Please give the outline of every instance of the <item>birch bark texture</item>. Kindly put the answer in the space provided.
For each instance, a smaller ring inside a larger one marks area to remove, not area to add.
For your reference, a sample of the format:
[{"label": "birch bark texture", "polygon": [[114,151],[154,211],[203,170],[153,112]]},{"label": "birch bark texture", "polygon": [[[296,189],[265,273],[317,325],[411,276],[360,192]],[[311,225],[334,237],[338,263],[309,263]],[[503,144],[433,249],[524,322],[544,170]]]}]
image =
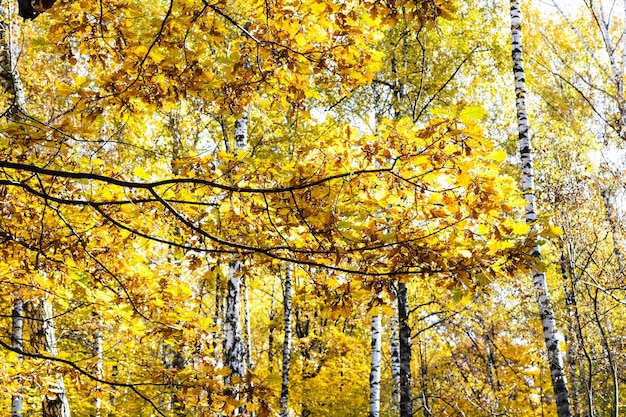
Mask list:
[{"label": "birch bark texture", "polygon": [[14,30],[11,24],[12,20],[9,11],[4,7],[0,7],[0,84],[1,92],[13,97],[13,101],[8,109],[2,109],[3,116],[13,120],[25,111],[25,96],[21,80],[17,68],[18,47],[15,41]]},{"label": "birch bark texture", "polygon": [[[226,302],[226,312],[224,322],[224,330],[225,334],[224,345],[224,361],[226,366],[231,369],[231,373],[226,379],[227,384],[232,382],[232,375],[241,378],[245,373],[245,351],[243,337],[243,331],[241,322],[242,292],[242,260],[233,260],[229,262]],[[247,147],[248,127],[248,115],[246,111],[235,121],[234,130],[234,145],[233,152],[243,150]]]},{"label": "birch bark texture", "polygon": [[[17,47],[14,41],[10,12],[5,8],[0,6],[0,86],[2,93],[7,94],[13,97],[13,102],[8,109],[2,109],[6,118],[10,120],[17,120],[19,113],[24,111],[25,105],[24,93],[20,77],[16,69],[17,61]],[[12,316],[12,330],[11,343],[13,348],[19,351],[23,350],[23,301],[20,297],[16,296],[13,301]],[[12,396],[11,407],[11,417],[21,417],[23,408],[23,396],[19,392]],[[22,356],[21,354],[17,357],[21,362]]]},{"label": "birch bark texture", "polygon": [[411,329],[408,322],[409,318],[408,289],[406,283],[398,282],[397,295],[399,326],[399,337],[400,373],[400,384],[399,388],[400,394],[400,417],[413,417],[413,403],[411,389],[412,376],[411,373]]},{"label": "birch bark texture", "polygon": [[283,303],[284,311],[284,340],[283,347],[282,370],[281,394],[279,399],[280,407],[280,417],[289,417],[289,382],[291,358],[292,321],[292,309],[291,304],[293,273],[293,266],[289,264],[285,270]]},{"label": "birch bark texture", "polygon": [[[23,302],[21,298],[17,297],[13,300],[12,319],[12,323],[11,344],[12,348],[18,351],[23,351]],[[23,408],[23,398],[21,391],[12,396],[11,409],[11,417],[21,417]],[[24,355],[20,354],[18,356],[18,360],[21,361]]]},{"label": "birch bark texture", "polygon": [[[93,312],[93,320],[96,328],[93,334],[93,354],[97,361],[94,367],[94,373],[96,377],[103,379],[104,375],[103,356],[104,358],[103,341],[103,327],[104,325],[102,315],[99,311]],[[101,396],[102,388],[99,383],[96,387],[97,394],[94,403],[94,417],[100,417],[102,414],[102,401]]]},{"label": "birch bark texture", "polygon": [[370,408],[369,417],[380,417],[380,394],[381,372],[381,360],[382,356],[381,345],[382,337],[381,314],[377,314],[371,318],[371,356],[370,379],[370,399],[369,404]]},{"label": "birch bark texture", "polygon": [[[530,134],[530,125],[526,108],[526,96],[525,73],[523,61],[522,23],[520,0],[510,0],[513,72],[515,83],[516,111],[519,134],[519,143],[522,179],[522,190],[527,201],[525,212],[526,221],[534,230],[536,227],[537,213],[534,189],[534,175],[533,152]],[[552,384],[556,402],[558,417],[571,417],[570,400],[564,368],[563,356],[559,344],[558,330],[551,302],[545,274],[534,267],[533,272],[533,279],[547,352]],[[542,259],[540,248],[536,241],[532,251],[532,256],[538,260]]]},{"label": "birch bark texture", "polygon": [[[32,348],[35,352],[46,352],[52,356],[58,356],[57,343],[53,321],[52,304],[46,300],[32,300],[24,303],[25,314],[29,323],[30,337],[30,341]],[[58,376],[57,380],[45,387],[42,393],[42,417],[70,417],[70,410],[62,376]]]}]

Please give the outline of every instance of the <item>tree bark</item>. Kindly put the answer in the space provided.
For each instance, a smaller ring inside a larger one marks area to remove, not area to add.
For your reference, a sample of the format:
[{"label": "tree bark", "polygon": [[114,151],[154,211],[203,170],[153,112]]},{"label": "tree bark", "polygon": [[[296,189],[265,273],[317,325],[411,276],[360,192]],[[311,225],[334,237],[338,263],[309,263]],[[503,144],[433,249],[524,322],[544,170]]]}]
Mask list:
[{"label": "tree bark", "polygon": [[[13,302],[12,323],[11,346],[18,351],[23,351],[23,303],[21,298],[16,297]],[[13,395],[11,405],[11,417],[21,417],[23,408],[23,397],[20,390],[19,392]],[[18,354],[18,361],[22,360],[23,356],[22,354]]]},{"label": "tree bark", "polygon": [[[9,11],[4,7],[0,7],[0,86],[2,94],[7,94],[13,97],[13,101],[8,109],[0,109],[3,114],[8,120],[19,121],[19,114],[24,112],[25,106],[25,96],[22,85],[21,79],[17,70],[17,65],[18,49],[13,35],[12,20]],[[23,300],[16,296],[13,301],[12,322],[12,332],[11,343],[13,348],[21,351],[23,348]],[[12,397],[11,406],[11,417],[22,417],[23,399],[20,391]],[[22,355],[17,357],[21,361]]]},{"label": "tree bark", "polygon": [[[31,347],[36,352],[47,353],[52,356],[58,356],[57,343],[53,322],[52,306],[50,302],[46,300],[33,300],[25,303],[24,307],[29,325]],[[70,411],[67,397],[64,385],[63,379],[60,375],[56,382],[49,384],[45,389],[42,400],[42,417],[70,417]]]},{"label": "tree bark", "polygon": [[242,283],[243,296],[244,308],[244,318],[245,340],[245,349],[246,365],[248,369],[254,369],[254,364],[252,356],[251,337],[250,307],[249,298],[249,289],[247,284],[244,280]]},{"label": "tree bark", "polygon": [[281,393],[279,402],[280,404],[280,417],[289,417],[289,381],[291,358],[292,321],[292,312],[291,301],[293,273],[293,269],[292,265],[287,265],[285,270],[283,303],[284,311],[284,340],[283,347],[282,372]]},{"label": "tree bark", "polygon": [[590,298],[593,300],[594,316],[594,320],[600,332],[600,339],[602,346],[606,353],[607,359],[609,365],[613,387],[612,385],[611,402],[612,404],[611,417],[619,417],[619,371],[614,356],[612,347],[607,332],[602,323],[602,317],[604,314],[599,313],[600,306],[598,301],[599,291],[597,287],[591,288],[587,286]]},{"label": "tree bark", "polygon": [[399,334],[398,307],[397,301],[393,306],[394,314],[389,323],[390,331],[390,349],[391,363],[392,385],[392,405],[395,412],[399,411],[400,397],[400,357]]},{"label": "tree bark", "polygon": [[381,335],[382,331],[381,326],[381,315],[377,314],[371,318],[371,356],[370,379],[370,417],[380,417],[380,393],[381,371],[381,359],[382,355],[381,348]]},{"label": "tree bark", "polygon": [[[624,96],[624,66],[626,63],[624,60],[625,56],[621,57],[622,63],[618,64],[618,58],[615,57],[616,46],[612,44],[609,28],[612,11],[609,13],[609,17],[605,17],[603,1],[589,0],[587,4],[598,26],[609,60],[611,68],[615,90],[615,98],[620,118],[618,125],[618,134],[621,140],[626,140],[626,100]],[[620,38],[624,43],[624,49],[623,53],[626,54],[626,26]]]},{"label": "tree bark", "polygon": [[588,417],[592,417],[596,416],[593,383],[595,356],[586,345],[583,333],[584,321],[579,310],[577,295],[577,285],[578,281],[575,263],[575,247],[571,242],[567,242],[567,257],[564,257],[562,266],[565,268],[564,274],[564,278],[568,284],[566,291],[566,303],[568,306],[568,313],[575,335],[577,354],[584,356],[584,364],[580,365],[580,380],[585,390],[585,399],[587,408],[587,412],[582,414]]},{"label": "tree bark", "polygon": [[572,413],[573,417],[580,417],[579,385],[579,379],[578,375],[579,361],[580,356],[579,349],[581,345],[578,340],[577,333],[575,326],[575,313],[576,297],[573,286],[570,288],[569,284],[567,263],[564,246],[562,244],[561,251],[561,255],[560,264],[563,283],[564,295],[568,317],[566,341],[568,341],[568,349],[566,355],[569,364],[570,386],[570,390]]},{"label": "tree bark", "polygon": [[[243,331],[241,322],[242,274],[243,261],[239,260],[231,260],[229,263],[228,278],[226,294],[226,312],[224,322],[224,330],[225,334],[224,347],[224,358],[225,366],[231,370],[231,374],[225,378],[225,382],[230,385],[235,377],[242,378],[245,374],[245,350],[243,336]],[[247,145],[248,129],[248,116],[245,110],[241,117],[236,120],[234,128],[234,143],[233,152],[246,149]],[[236,415],[244,412],[243,407],[235,411]],[[238,397],[237,393],[234,394]]]},{"label": "tree bark", "polygon": [[[225,364],[231,371],[231,375],[239,377],[243,377],[245,372],[244,349],[240,316],[241,306],[241,271],[242,265],[241,261],[231,261],[229,264],[229,273],[227,287],[226,310],[224,325],[225,338],[224,347],[224,360]],[[227,383],[231,382],[232,378],[228,377]]]},{"label": "tree bark", "polygon": [[411,383],[412,379],[411,374],[411,329],[408,322],[409,315],[408,294],[407,284],[399,282],[397,292],[399,327],[399,344],[400,366],[400,417],[412,417],[413,411],[413,405],[411,389]]},{"label": "tree bark", "polygon": [[25,96],[21,80],[17,68],[18,47],[15,41],[11,23],[12,19],[7,9],[0,6],[0,86],[3,94],[7,94],[13,97],[13,101],[11,105],[8,109],[0,109],[0,112],[6,117],[11,120],[19,119],[19,114],[24,112],[26,107],[25,102]]},{"label": "tree bark", "polygon": [[272,286],[269,317],[269,322],[270,324],[268,338],[268,368],[270,373],[272,373],[274,369],[274,339],[275,329],[274,321],[276,314],[274,309],[275,297],[275,286],[273,281]]},{"label": "tree bark", "polygon": [[[102,314],[99,312],[94,312],[93,316],[96,328],[93,335],[93,352],[97,361],[94,370],[94,375],[102,380],[104,376],[103,357],[103,332],[102,334],[103,323]],[[96,384],[96,391],[97,395],[94,401],[94,417],[100,417],[102,409],[101,388],[100,384]]]},{"label": "tree bark", "polygon": [[[521,27],[522,19],[519,0],[511,0],[511,22],[513,73],[515,81],[516,105],[522,173],[522,190],[528,203],[526,207],[526,221],[534,230],[537,214],[534,190],[533,153],[530,134],[530,127],[526,110],[525,95],[526,97],[525,74],[523,64],[522,32]],[[534,267],[533,278],[543,330],[554,393],[556,400],[558,417],[571,417],[570,400],[563,363],[563,356],[559,346],[558,331],[553,309],[551,303],[545,274]],[[540,248],[536,241],[531,255],[538,261],[542,258]]]}]

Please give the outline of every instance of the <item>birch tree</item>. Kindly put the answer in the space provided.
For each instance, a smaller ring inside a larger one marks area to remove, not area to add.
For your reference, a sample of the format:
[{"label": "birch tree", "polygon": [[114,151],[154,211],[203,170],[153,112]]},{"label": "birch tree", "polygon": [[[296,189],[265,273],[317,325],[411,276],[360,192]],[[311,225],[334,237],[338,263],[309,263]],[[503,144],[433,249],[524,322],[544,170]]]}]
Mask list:
[{"label": "birch tree", "polygon": [[[525,75],[523,63],[522,26],[522,18],[519,0],[511,0],[511,25],[513,72],[515,83],[516,107],[519,136],[520,161],[522,174],[522,189],[528,203],[526,207],[526,222],[536,231],[537,211],[534,190],[534,178],[533,155],[530,133],[530,128],[526,106],[526,96]],[[545,273],[535,269],[533,273],[533,282],[535,287],[539,311],[542,323],[552,383],[557,405],[557,412],[559,417],[571,417],[570,401],[562,353],[560,347],[556,321],[550,299]],[[536,240],[532,255],[537,261],[541,261],[541,250]]]},{"label": "birch tree", "polygon": [[292,335],[292,306],[291,302],[293,278],[293,269],[292,265],[286,265],[284,273],[283,292],[283,308],[284,330],[284,335],[282,357],[281,384],[280,398],[279,400],[281,417],[287,417],[290,415],[289,408],[289,393],[290,379],[291,357]]},{"label": "birch tree", "polygon": [[[245,375],[245,353],[241,320],[241,301],[242,293],[241,289],[242,273],[242,260],[234,260],[229,262],[228,269],[228,278],[226,296],[226,307],[224,325],[224,361],[226,366],[231,370],[231,374],[227,379],[227,383],[231,383],[233,376],[241,378]],[[248,116],[245,111],[235,122],[234,131],[234,152],[245,150],[247,146],[248,130]]]},{"label": "birch tree", "polygon": [[381,364],[382,352],[381,348],[382,336],[382,327],[381,314],[379,313],[371,317],[371,354],[370,387],[370,406],[369,417],[380,417],[380,395],[381,373]]},{"label": "birch tree", "polygon": [[[17,296],[13,303],[12,316],[11,347],[19,352],[23,350],[23,301]],[[22,417],[23,402],[23,398],[20,391],[12,395],[11,408],[11,417]],[[18,356],[18,361],[24,360],[21,352]]]},{"label": "birch tree", "polygon": [[[17,63],[18,50],[15,41],[14,27],[11,23],[13,19],[8,10],[3,3],[0,7],[0,77],[2,91],[13,103],[5,103],[4,110],[4,116],[11,120],[18,120],[20,114],[24,112],[25,108],[25,101],[23,88],[19,74],[16,69]],[[23,351],[23,301],[20,296],[16,294],[13,301],[12,316],[11,346],[18,351]],[[11,412],[11,417],[22,417],[23,401],[22,393],[17,393],[12,397]],[[22,355],[18,353],[18,360],[22,361]]]},{"label": "birch tree", "polygon": [[[30,343],[33,351],[44,354],[48,354],[54,357],[58,356],[57,343],[53,321],[52,304],[47,300],[43,299],[37,300],[29,300],[24,304],[24,308],[26,319],[29,324]],[[58,375],[52,375],[53,381],[46,384],[42,391],[42,417],[70,417],[70,410],[68,400],[65,389],[63,378]]]}]

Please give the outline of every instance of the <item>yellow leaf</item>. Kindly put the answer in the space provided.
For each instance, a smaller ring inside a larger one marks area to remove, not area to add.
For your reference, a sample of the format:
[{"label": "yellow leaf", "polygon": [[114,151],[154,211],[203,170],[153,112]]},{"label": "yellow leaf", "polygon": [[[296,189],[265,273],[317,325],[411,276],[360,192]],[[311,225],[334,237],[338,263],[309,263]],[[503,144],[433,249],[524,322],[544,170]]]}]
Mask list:
[{"label": "yellow leaf", "polygon": [[476,228],[476,233],[480,235],[484,235],[488,233],[489,231],[489,227],[483,223]]},{"label": "yellow leaf", "polygon": [[485,113],[483,108],[478,106],[468,106],[461,111],[460,116],[461,119],[471,119],[476,120],[481,118],[484,114]]},{"label": "yellow leaf", "polygon": [[140,179],[146,180],[150,179],[150,174],[141,166],[136,166],[133,171],[134,175]]},{"label": "yellow leaf", "polygon": [[489,155],[491,159],[499,163],[503,162],[506,159],[507,155],[505,151],[501,149],[496,149]]},{"label": "yellow leaf", "polygon": [[513,224],[513,226],[512,230],[514,234],[522,235],[527,234],[530,230],[530,226],[525,223],[517,222]]},{"label": "yellow leaf", "polygon": [[75,268],[77,266],[76,263],[72,257],[68,257],[66,258],[65,259],[65,263],[68,267],[73,268]]},{"label": "yellow leaf", "polygon": [[142,45],[140,45],[132,50],[132,53],[137,56],[142,57],[148,52],[148,48],[146,46]]},{"label": "yellow leaf", "polygon": [[564,232],[562,228],[558,226],[550,225],[547,230],[543,233],[544,236],[548,238],[554,238],[562,236]]},{"label": "yellow leaf", "polygon": [[219,151],[217,156],[219,160],[220,160],[223,162],[227,162],[235,159],[235,157],[231,154],[227,152],[223,151]]},{"label": "yellow leaf", "polygon": [[153,48],[150,52],[150,58],[156,62],[157,63],[159,63],[164,60],[166,56],[155,48]]},{"label": "yellow leaf", "polygon": [[450,155],[454,154],[457,150],[457,148],[454,144],[450,143],[448,144],[447,144],[443,150],[446,155]]}]

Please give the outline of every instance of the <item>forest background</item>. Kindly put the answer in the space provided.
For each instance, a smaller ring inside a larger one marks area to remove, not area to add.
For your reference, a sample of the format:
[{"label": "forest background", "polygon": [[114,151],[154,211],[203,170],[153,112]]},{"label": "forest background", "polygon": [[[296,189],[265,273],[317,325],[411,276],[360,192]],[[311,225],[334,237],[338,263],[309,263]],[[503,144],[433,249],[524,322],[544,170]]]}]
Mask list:
[{"label": "forest background", "polygon": [[[626,64],[626,6],[619,2],[583,1],[578,9],[560,8],[557,2],[524,2],[522,52],[517,1],[413,0],[191,0],[34,2],[42,15],[23,22],[15,2],[6,0],[0,9],[1,122],[0,127],[0,409],[11,416],[369,416],[617,416],[624,412],[625,312],[623,241],[623,143],[626,138],[624,71]],[[529,122],[534,146],[524,142]]]}]

